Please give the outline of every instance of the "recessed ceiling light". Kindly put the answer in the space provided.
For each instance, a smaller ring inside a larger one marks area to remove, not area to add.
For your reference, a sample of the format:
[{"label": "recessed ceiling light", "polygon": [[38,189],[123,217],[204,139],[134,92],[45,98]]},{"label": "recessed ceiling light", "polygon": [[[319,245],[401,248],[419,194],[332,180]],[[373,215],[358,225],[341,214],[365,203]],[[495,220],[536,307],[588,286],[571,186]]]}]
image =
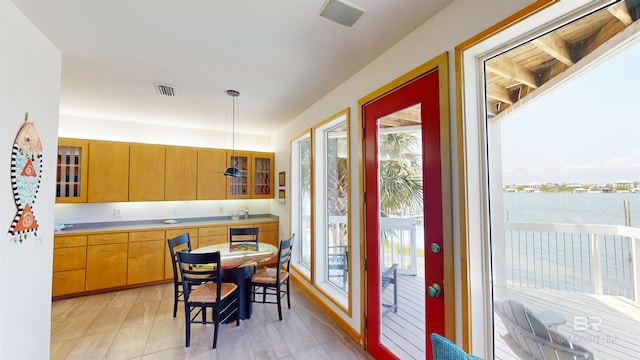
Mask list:
[{"label": "recessed ceiling light", "polygon": [[337,0],[327,0],[320,11],[320,16],[324,17],[335,22],[345,26],[352,27],[355,23],[363,14],[365,10],[343,1]]}]

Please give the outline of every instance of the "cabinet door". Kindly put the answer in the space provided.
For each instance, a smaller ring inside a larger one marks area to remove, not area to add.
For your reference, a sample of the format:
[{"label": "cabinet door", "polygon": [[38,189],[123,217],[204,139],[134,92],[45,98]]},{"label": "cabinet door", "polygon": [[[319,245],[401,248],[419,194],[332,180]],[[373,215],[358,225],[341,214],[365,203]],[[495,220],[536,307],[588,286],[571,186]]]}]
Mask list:
[{"label": "cabinet door", "polygon": [[53,272],[72,270],[80,269],[84,269],[86,265],[86,246],[80,247],[71,247],[54,249],[53,258]]},{"label": "cabinet door", "polygon": [[244,151],[231,151],[227,150],[227,166],[235,166],[242,172],[243,176],[239,177],[232,177],[226,176],[227,182],[227,198],[231,199],[250,198],[251,194],[250,189],[249,178],[252,174],[251,153]]},{"label": "cabinet door", "polygon": [[164,239],[138,242],[130,242],[128,252],[127,281],[128,285],[164,280],[164,249],[166,245],[164,245]]},{"label": "cabinet door", "polygon": [[251,184],[251,198],[273,198],[274,196],[273,188],[274,182],[273,172],[274,166],[274,153],[252,153],[252,164],[253,170],[252,175],[249,180]]},{"label": "cabinet door", "polygon": [[87,246],[86,291],[117,287],[126,285],[127,275],[127,243],[117,243],[115,244]]},{"label": "cabinet door", "polygon": [[88,182],[88,202],[124,202],[128,201],[129,162],[129,143],[94,141],[89,141]]},{"label": "cabinet door", "polygon": [[130,149],[129,172],[129,201],[159,201],[164,200],[165,176],[165,146],[144,144],[131,144]]},{"label": "cabinet door", "polygon": [[197,165],[197,148],[175,147],[170,146],[166,147],[165,188],[165,200],[169,201],[176,200],[196,200]]},{"label": "cabinet door", "polygon": [[218,149],[198,149],[197,184],[197,200],[218,200],[226,198],[226,177],[222,174],[226,168],[226,150]]},{"label": "cabinet door", "polygon": [[59,138],[58,143],[57,169],[56,182],[56,203],[78,203],[87,201],[87,171],[88,141],[84,140]]},{"label": "cabinet door", "polygon": [[[278,226],[278,222],[277,221],[273,222],[268,222],[255,224],[259,229],[259,242],[266,243],[279,247]],[[269,260],[261,264],[260,266],[270,266],[277,265],[277,255]]]}]

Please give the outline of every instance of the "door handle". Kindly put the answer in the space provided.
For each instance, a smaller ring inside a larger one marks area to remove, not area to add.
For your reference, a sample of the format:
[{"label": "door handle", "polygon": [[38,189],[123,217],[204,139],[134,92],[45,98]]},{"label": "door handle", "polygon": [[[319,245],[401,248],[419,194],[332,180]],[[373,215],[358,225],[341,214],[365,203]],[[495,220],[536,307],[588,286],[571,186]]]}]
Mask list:
[{"label": "door handle", "polygon": [[428,292],[430,297],[440,297],[442,291],[440,286],[438,283],[434,283],[428,287]]}]

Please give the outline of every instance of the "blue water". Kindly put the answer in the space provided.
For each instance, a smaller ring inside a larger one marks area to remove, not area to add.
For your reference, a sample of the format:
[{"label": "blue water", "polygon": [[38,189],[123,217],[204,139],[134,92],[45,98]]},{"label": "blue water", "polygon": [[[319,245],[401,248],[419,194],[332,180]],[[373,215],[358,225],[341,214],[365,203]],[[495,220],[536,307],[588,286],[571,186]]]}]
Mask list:
[{"label": "blue water", "polygon": [[507,193],[503,193],[504,199],[505,218],[507,222],[527,222],[589,224],[625,225],[624,208],[623,202],[628,200],[631,216],[631,226],[640,228],[640,193]]}]

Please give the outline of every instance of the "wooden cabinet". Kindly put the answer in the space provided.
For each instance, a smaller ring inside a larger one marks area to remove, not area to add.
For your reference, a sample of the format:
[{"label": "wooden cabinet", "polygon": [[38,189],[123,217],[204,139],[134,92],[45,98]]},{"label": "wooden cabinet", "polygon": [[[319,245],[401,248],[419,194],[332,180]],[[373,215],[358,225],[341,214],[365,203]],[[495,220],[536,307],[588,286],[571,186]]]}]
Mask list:
[{"label": "wooden cabinet", "polygon": [[160,145],[140,144],[130,144],[129,157],[129,201],[153,201],[164,200],[165,182],[165,146]]},{"label": "wooden cabinet", "polygon": [[251,158],[251,153],[244,151],[227,151],[227,166],[236,166],[244,176],[238,177],[232,177],[226,176],[227,181],[226,185],[227,192],[226,197],[229,199],[245,199],[250,198],[251,194],[250,189],[250,178],[252,173]]},{"label": "wooden cabinet", "polygon": [[61,203],[75,203],[87,201],[87,174],[88,140],[58,138],[58,145],[57,166],[56,183],[56,202]]},{"label": "wooden cabinet", "polygon": [[197,158],[198,154],[196,148],[180,147],[166,146],[165,171],[165,200],[169,201],[176,200],[196,200],[197,169]]},{"label": "wooden cabinet", "polygon": [[124,202],[128,201],[129,178],[129,143],[98,141],[89,141],[88,178],[88,202]]},{"label": "wooden cabinet", "polygon": [[[180,235],[185,233],[189,233],[191,244],[192,249],[198,248],[198,228],[179,228],[177,229],[166,230],[166,240],[174,238]],[[173,274],[171,258],[169,250],[167,241],[165,241],[165,258],[164,273],[165,279],[173,279]]]},{"label": "wooden cabinet", "polygon": [[228,241],[228,229],[226,225],[222,225],[218,226],[213,226],[203,227],[199,228],[198,233],[198,247],[203,247],[209,245],[224,243]]},{"label": "wooden cabinet", "polygon": [[222,174],[226,168],[226,150],[220,149],[206,149],[200,148],[197,152],[198,163],[197,168],[197,200],[218,200],[226,198],[226,177]]},{"label": "wooden cabinet", "polygon": [[56,235],[54,239],[53,265],[52,288],[52,296],[58,296],[82,292],[85,288],[86,249],[87,238],[85,235],[67,236],[60,236]]},{"label": "wooden cabinet", "polygon": [[251,185],[251,198],[274,198],[274,178],[273,174],[274,168],[274,153],[252,153],[251,160],[252,158],[252,168],[253,170],[250,176],[249,181]]},{"label": "wooden cabinet", "polygon": [[129,233],[129,237],[127,267],[127,284],[129,285],[164,280],[164,266],[165,268],[164,257],[165,253],[164,249],[166,246],[164,230],[153,230],[149,231],[141,231]]},{"label": "wooden cabinet", "polygon": [[[279,247],[278,224],[277,220],[272,222],[265,222],[259,223],[255,225],[259,228],[259,242],[266,243]],[[277,265],[277,255],[260,266],[268,266]]]},{"label": "wooden cabinet", "polygon": [[122,286],[126,285],[127,279],[127,251],[128,233],[108,233],[96,235],[88,235],[86,278],[86,290],[88,291]]},{"label": "wooden cabinet", "polygon": [[[259,242],[273,244],[276,248],[279,244],[278,231],[278,220],[261,221],[253,222],[216,223],[209,225],[193,225],[189,227],[153,228],[142,230],[95,233],[56,234],[54,238],[53,281],[53,297],[64,295],[137,286],[141,284],[172,280],[173,275],[167,240],[188,232],[193,249],[204,246],[229,242],[228,235],[230,227],[259,227]],[[274,264],[278,260],[274,258],[265,264]]]}]

